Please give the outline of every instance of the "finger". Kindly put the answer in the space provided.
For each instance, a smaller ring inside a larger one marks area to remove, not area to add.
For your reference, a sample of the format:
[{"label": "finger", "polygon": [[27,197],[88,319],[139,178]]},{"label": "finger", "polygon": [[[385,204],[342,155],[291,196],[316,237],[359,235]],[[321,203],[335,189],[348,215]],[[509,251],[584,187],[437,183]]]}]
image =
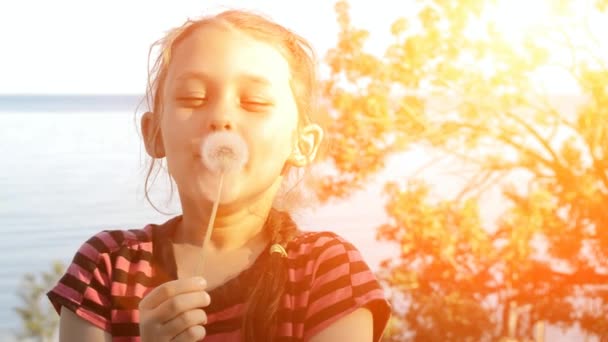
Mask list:
[{"label": "finger", "polygon": [[194,277],[192,278],[180,279],[171,281],[163,284],[157,287],[145,296],[139,304],[139,309],[153,309],[170,298],[183,293],[194,292],[199,292],[205,289],[207,285],[206,280],[201,277]]},{"label": "finger", "polygon": [[203,325],[207,323],[207,316],[204,310],[198,309],[186,311],[165,323],[162,327],[163,334],[170,336],[175,336],[182,332],[190,327],[197,325]]},{"label": "finger", "polygon": [[204,327],[199,325],[195,325],[190,327],[174,337],[171,341],[176,342],[187,342],[198,341],[202,339],[206,336],[206,331]]},{"label": "finger", "polygon": [[210,298],[209,294],[203,291],[193,292],[178,295],[164,302],[154,309],[154,315],[160,319],[164,323],[165,323],[185,312],[196,309],[208,306],[210,303]]}]

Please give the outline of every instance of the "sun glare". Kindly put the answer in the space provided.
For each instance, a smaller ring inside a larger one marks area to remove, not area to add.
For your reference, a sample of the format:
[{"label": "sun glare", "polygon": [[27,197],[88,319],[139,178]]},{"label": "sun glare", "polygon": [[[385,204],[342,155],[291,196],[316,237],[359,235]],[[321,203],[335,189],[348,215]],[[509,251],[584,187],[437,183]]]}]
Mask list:
[{"label": "sun glare", "polygon": [[512,43],[520,42],[524,39],[526,35],[542,30],[542,28],[550,25],[554,18],[550,7],[547,0],[497,0],[494,4],[489,6],[486,13],[487,19],[493,23],[496,30],[508,41]]},{"label": "sun glare", "polygon": [[[491,39],[491,43],[510,50],[534,54],[539,53],[541,57],[544,51],[548,53],[546,65],[542,66],[532,74],[534,83],[546,91],[564,93],[576,93],[580,90],[578,85],[566,69],[579,62],[587,48],[591,51],[597,51],[600,47],[589,41],[589,35],[585,28],[585,24],[595,24],[597,19],[589,17],[589,21],[585,21],[585,13],[589,13],[589,6],[583,1],[572,4],[562,4],[554,0],[488,0],[478,21],[474,22],[469,32],[472,38]],[[489,61],[475,61],[477,65],[485,75],[492,75],[499,67],[491,57]],[[490,29],[499,36],[499,40],[484,34]]]}]

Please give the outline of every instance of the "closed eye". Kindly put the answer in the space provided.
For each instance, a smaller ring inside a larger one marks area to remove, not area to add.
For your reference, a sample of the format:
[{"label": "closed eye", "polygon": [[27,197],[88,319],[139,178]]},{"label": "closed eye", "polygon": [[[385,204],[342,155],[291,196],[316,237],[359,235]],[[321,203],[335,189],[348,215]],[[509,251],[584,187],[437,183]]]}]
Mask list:
[{"label": "closed eye", "polygon": [[241,106],[242,106],[246,109],[252,111],[262,111],[266,110],[273,105],[273,103],[268,101],[255,99],[244,99],[246,100],[241,100]]},{"label": "closed eye", "polygon": [[179,97],[175,99],[181,106],[191,108],[199,107],[206,103],[207,99],[203,97]]}]

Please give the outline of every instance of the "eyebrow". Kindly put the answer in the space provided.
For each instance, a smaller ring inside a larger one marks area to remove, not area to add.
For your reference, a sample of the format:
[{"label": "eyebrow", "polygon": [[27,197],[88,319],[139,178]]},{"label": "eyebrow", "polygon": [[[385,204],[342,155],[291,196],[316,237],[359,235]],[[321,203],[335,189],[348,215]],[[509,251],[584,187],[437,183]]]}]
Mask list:
[{"label": "eyebrow", "polygon": [[[257,84],[265,86],[270,86],[271,82],[266,78],[258,75],[248,73],[244,73],[237,76],[237,80],[240,82],[250,83]],[[180,74],[176,79],[177,81],[190,79],[194,79],[199,80],[205,82],[209,82],[213,79],[209,75],[203,72],[195,71],[190,71]]]}]

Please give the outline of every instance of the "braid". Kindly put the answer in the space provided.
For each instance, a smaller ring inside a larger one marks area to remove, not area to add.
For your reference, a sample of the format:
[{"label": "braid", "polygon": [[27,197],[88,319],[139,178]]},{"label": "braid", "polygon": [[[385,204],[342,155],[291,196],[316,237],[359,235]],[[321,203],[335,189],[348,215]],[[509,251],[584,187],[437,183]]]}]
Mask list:
[{"label": "braid", "polygon": [[[282,254],[274,252],[270,256],[269,261],[265,266],[258,281],[249,296],[243,322],[243,340],[246,342],[265,341],[272,342],[275,340],[275,333],[277,321],[277,313],[280,306],[280,301],[285,291],[285,284],[287,280],[287,271],[286,262]],[[266,231],[270,237],[271,244],[279,244],[284,247],[292,239],[297,235],[299,231],[296,224],[288,213],[272,209],[267,220]]]}]

